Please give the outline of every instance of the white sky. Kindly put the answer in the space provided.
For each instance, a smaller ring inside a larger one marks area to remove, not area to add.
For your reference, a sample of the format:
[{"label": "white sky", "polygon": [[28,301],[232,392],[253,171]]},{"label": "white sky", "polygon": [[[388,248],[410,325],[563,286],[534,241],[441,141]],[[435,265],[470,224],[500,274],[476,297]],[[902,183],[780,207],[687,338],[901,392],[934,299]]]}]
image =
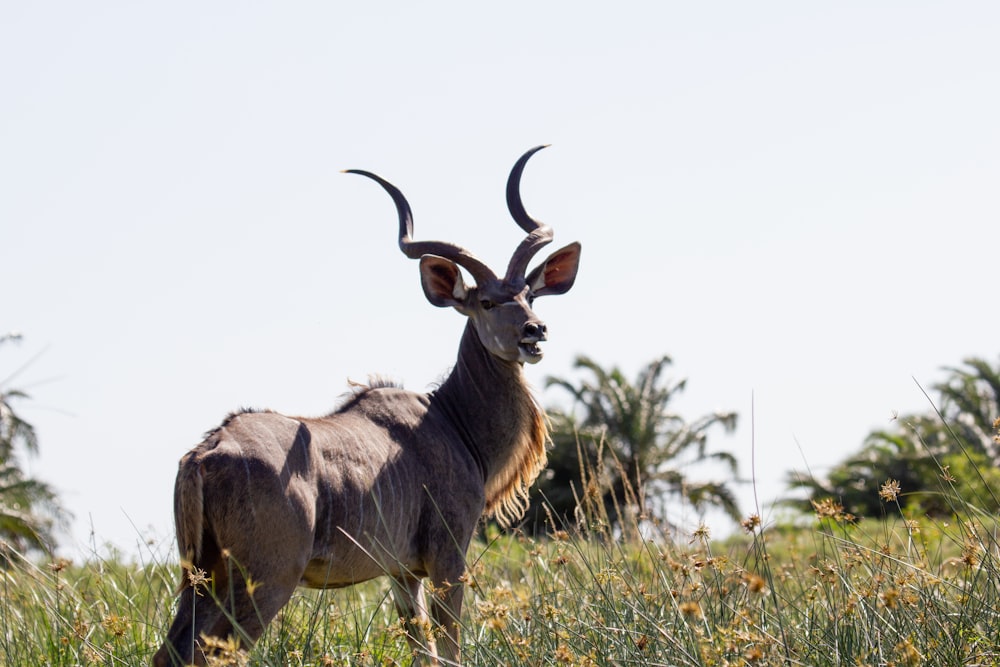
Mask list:
[{"label": "white sky", "polygon": [[[670,376],[690,378],[678,409],[691,419],[716,408],[741,412],[740,430],[709,440],[738,454],[749,477],[753,441],[761,501],[779,496],[790,468],[822,470],[859,447],[870,429],[889,426],[890,414],[928,408],[913,378],[927,387],[970,354],[998,359],[996,271],[1000,238],[1000,5],[992,2],[682,3],[511,2],[504,3],[220,2],[3,2],[0,10],[0,331],[21,330],[26,340],[0,349],[0,379],[41,353],[12,383],[33,394],[20,412],[38,427],[42,451],[30,471],[54,484],[76,517],[67,549],[106,541],[129,551],[146,538],[170,540],[173,478],[178,458],[230,410],[249,405],[299,414],[325,413],[352,379],[380,372],[421,390],[451,367],[463,323],[461,316],[431,307],[421,294],[416,264],[398,252],[393,204],[374,183],[338,172],[345,168],[372,169],[400,186],[415,209],[416,238],[454,240],[501,269],[522,235],[506,214],[502,188],[513,161],[533,144],[552,143],[526,169],[522,193],[529,212],[556,228],[556,247],[578,239],[584,248],[580,277],[571,293],[535,303],[551,332],[546,359],[527,373],[539,388],[547,375],[573,376],[572,359],[582,352],[631,374],[664,352],[676,360]],[[749,514],[752,489],[739,489]]]}]

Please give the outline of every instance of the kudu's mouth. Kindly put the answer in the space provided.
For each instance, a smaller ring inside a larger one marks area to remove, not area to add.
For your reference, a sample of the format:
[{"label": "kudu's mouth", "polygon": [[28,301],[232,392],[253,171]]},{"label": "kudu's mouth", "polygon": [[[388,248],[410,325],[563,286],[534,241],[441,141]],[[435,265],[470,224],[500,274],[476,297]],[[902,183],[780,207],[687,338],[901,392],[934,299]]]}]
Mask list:
[{"label": "kudu's mouth", "polygon": [[543,353],[539,343],[547,339],[544,337],[533,337],[526,337],[521,339],[518,346],[521,361],[534,364],[541,360]]},{"label": "kudu's mouth", "polygon": [[520,361],[530,363],[536,363],[542,358],[543,353],[538,343],[547,340],[547,328],[544,323],[535,320],[531,320],[524,325],[522,329],[522,336],[518,343]]}]

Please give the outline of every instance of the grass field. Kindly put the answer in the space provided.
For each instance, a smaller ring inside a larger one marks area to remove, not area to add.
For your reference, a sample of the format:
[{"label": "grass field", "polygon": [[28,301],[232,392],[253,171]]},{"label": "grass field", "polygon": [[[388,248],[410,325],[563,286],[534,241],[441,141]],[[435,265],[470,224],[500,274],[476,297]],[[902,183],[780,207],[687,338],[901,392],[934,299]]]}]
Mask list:
[{"label": "grass field", "polygon": [[[996,520],[974,514],[948,521],[895,518],[853,523],[830,503],[819,506],[810,526],[761,528],[751,516],[741,537],[713,543],[702,530],[681,539],[611,539],[598,528],[586,534],[565,532],[544,540],[489,533],[473,545],[463,625],[463,657],[467,665],[1000,665],[1000,574]],[[95,558],[84,563],[20,561],[0,574],[0,661],[5,665],[146,665],[169,623],[176,567],[157,555],[150,563],[125,565],[115,558]],[[411,659],[383,580],[335,592],[299,591],[251,653],[220,649],[216,664],[291,665],[407,665]]]}]

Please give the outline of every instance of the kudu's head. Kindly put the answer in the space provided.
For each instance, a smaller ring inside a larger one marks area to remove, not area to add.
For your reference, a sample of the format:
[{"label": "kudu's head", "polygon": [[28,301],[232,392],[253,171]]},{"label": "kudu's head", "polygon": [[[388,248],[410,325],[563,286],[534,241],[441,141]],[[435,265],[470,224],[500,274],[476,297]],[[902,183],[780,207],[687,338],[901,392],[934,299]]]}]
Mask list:
[{"label": "kudu's head", "polygon": [[[504,276],[500,278],[485,264],[464,248],[445,241],[412,241],[413,219],[409,204],[399,189],[375,174],[360,170],[348,170],[375,180],[390,194],[396,206],[399,219],[399,247],[407,257],[420,260],[421,281],[426,297],[435,306],[452,307],[470,318],[483,346],[496,357],[513,362],[537,363],[543,355],[538,343],[547,339],[547,327],[532,311],[534,297],[567,292],[572,287],[577,273],[581,247],[579,243],[573,243],[551,254],[542,264],[527,273],[528,265],[537,252],[554,239],[551,228],[531,218],[522,204],[519,189],[522,171],[529,158],[546,146],[538,146],[525,153],[515,164],[508,179],[506,193],[508,208],[516,223],[528,234],[513,253]],[[458,266],[465,268],[476,281],[475,285],[466,284]]]}]

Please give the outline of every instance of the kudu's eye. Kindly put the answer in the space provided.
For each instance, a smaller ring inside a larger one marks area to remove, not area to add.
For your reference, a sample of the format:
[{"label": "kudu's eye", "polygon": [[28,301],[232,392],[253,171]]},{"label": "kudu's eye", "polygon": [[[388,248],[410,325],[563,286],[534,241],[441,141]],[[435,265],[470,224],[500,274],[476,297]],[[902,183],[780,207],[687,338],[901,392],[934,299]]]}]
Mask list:
[{"label": "kudu's eye", "polygon": [[495,304],[493,301],[484,299],[480,301],[481,307],[485,310],[490,310],[494,308]]}]

